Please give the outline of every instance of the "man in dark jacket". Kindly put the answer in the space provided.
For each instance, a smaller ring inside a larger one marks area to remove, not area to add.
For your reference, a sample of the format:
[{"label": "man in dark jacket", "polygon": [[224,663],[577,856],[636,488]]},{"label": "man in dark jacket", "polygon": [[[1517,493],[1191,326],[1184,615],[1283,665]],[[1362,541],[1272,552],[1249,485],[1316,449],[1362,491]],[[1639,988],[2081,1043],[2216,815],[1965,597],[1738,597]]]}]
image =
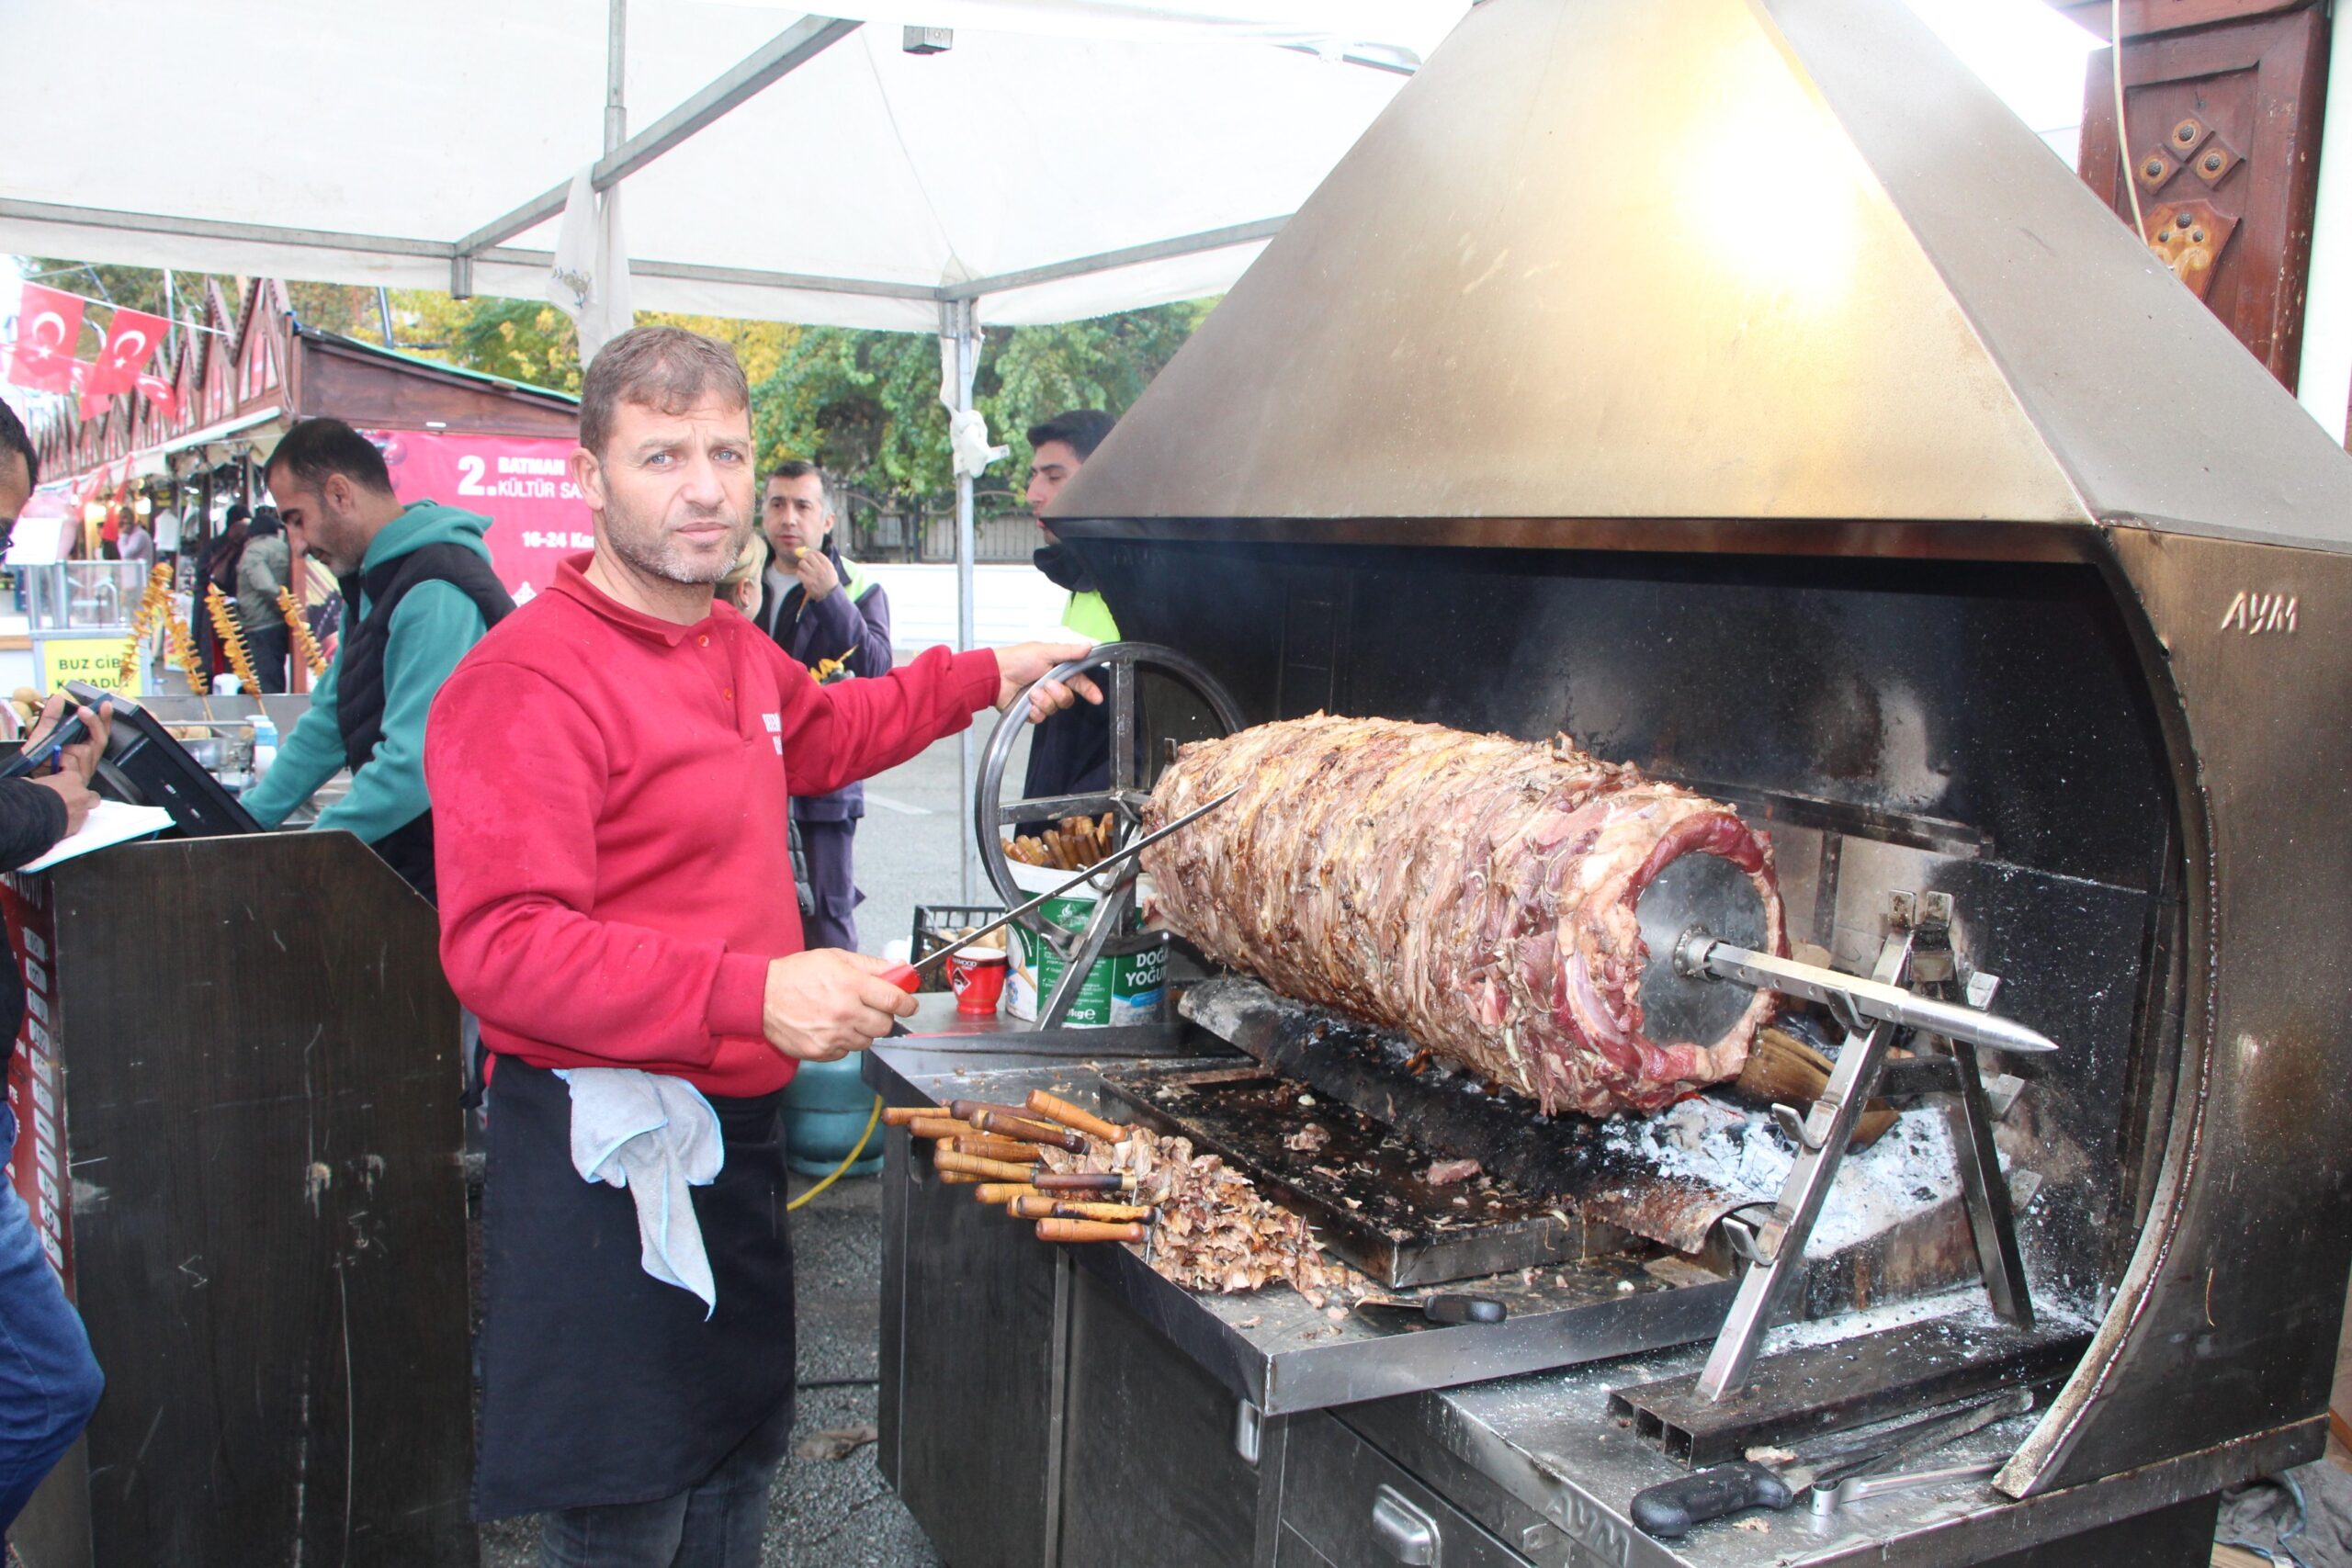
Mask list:
[{"label": "man in dark jacket", "polygon": [[[1047,539],[1034,554],[1035,564],[1056,585],[1069,591],[1061,624],[1067,629],[1097,644],[1118,640],[1118,628],[1091,575],[1073,552],[1052,535],[1041,513],[1114,427],[1114,417],[1100,410],[1069,411],[1028,429],[1026,434],[1033,454],[1025,498]],[[1111,782],[1108,708],[1091,705],[1082,711],[1066,709],[1035,727],[1022,799],[1037,799],[1105,790]],[[1019,831],[1037,834],[1051,822],[1021,823]]]},{"label": "man in dark jacket", "polygon": [[[817,464],[794,459],[781,465],[767,478],[761,525],[773,550],[760,626],[821,683],[854,678],[875,679],[889,673],[894,662],[888,597],[884,590],[842,554],[834,538],[836,517],[831,484]],[[854,838],[865,804],[861,783],[825,795],[793,798],[790,809],[806,853],[812,910],[803,921],[807,946],[856,950],[855,908],[864,897],[854,885]]]},{"label": "man in dark jacket", "polygon": [[[97,1404],[103,1382],[83,1325],[67,1300],[24,1201],[11,1180],[14,1170],[29,1170],[40,1123],[28,1107],[21,1157],[17,1110],[5,1098],[0,1102],[0,1536],[6,1531],[41,1481],[79,1435]],[[95,801],[87,782],[105,742],[106,718],[93,714],[94,739],[62,754],[55,773],[38,779],[0,781],[0,870],[23,866],[80,826]],[[0,544],[4,544],[37,479],[37,457],[22,425],[5,403],[0,403]],[[24,983],[14,953],[0,969],[0,1082],[7,1082],[26,1010]],[[38,1051],[27,1058],[27,1098],[56,1087],[56,1065]],[[60,719],[64,703],[57,698],[29,739],[36,740]]]}]

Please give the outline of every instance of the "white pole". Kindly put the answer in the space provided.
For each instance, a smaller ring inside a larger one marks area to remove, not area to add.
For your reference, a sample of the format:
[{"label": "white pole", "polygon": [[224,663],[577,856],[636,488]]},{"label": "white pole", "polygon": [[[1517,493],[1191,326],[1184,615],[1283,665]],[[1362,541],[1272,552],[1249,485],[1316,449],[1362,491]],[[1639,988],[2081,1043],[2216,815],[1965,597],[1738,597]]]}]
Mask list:
[{"label": "white pole", "polygon": [[627,44],[626,0],[608,0],[608,24],[607,95],[604,123],[604,150],[608,155],[627,140],[627,118],[625,86]]},{"label": "white pole", "polygon": [[[957,649],[966,651],[975,647],[975,478],[959,468],[956,476],[956,514]],[[978,727],[966,728],[961,738],[960,771],[964,829],[961,855],[962,901],[971,905],[983,884],[978,848],[975,788],[978,773]],[[971,411],[979,345],[974,300],[952,301],[944,306],[944,326],[955,341],[956,412]]]},{"label": "white pole", "polygon": [[2340,7],[2334,22],[2298,387],[2298,400],[2339,443],[2345,441],[2347,403],[2352,403],[2352,17]]}]

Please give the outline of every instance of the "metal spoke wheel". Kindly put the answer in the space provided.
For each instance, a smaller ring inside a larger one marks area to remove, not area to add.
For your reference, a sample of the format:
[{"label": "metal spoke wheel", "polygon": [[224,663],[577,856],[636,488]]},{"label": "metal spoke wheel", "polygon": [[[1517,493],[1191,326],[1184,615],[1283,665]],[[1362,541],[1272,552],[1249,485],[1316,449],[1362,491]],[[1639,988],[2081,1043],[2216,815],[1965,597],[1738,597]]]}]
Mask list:
[{"label": "metal spoke wheel", "polygon": [[[1016,883],[1003,847],[1003,831],[1013,824],[1068,817],[1113,815],[1114,850],[1136,837],[1150,793],[1140,744],[1145,732],[1138,678],[1144,671],[1196,699],[1217,734],[1230,734],[1243,726],[1238,706],[1213,676],[1189,657],[1163,646],[1137,641],[1100,645],[1084,659],[1061,664],[1035,682],[999,718],[983,754],[973,813],[979,859],[992,886],[1009,908],[1032,896]],[[1046,682],[1065,680],[1089,673],[1102,689],[1111,733],[1109,787],[1091,793],[1005,800],[1005,770],[1026,724],[1030,695]],[[1068,931],[1033,915],[1021,922],[1064,961],[1063,973],[1039,1010],[1040,1029],[1061,1024],[1093,964],[1101,957],[1140,952],[1162,944],[1164,935],[1125,931],[1134,904],[1137,867],[1131,862],[1104,873],[1091,886],[1098,900],[1093,917],[1082,931]]]}]

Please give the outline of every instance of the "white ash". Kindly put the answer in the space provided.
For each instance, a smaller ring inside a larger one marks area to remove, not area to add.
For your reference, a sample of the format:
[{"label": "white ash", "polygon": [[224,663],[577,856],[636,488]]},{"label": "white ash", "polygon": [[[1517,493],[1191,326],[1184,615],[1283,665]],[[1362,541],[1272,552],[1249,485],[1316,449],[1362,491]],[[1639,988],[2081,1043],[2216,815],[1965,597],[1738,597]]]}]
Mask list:
[{"label": "white ash", "polygon": [[[1849,1150],[1815,1224],[1808,1251],[1815,1255],[1833,1253],[1867,1240],[1960,1194],[1957,1153],[1946,1111],[1935,1103],[1906,1108],[1883,1135],[1867,1149]],[[1668,1175],[1685,1178],[1723,1191],[1736,1207],[1776,1200],[1793,1162],[1794,1151],[1767,1113],[1748,1111],[1709,1096],[1690,1097],[1655,1117],[1619,1115],[1607,1123],[1606,1143]]]}]

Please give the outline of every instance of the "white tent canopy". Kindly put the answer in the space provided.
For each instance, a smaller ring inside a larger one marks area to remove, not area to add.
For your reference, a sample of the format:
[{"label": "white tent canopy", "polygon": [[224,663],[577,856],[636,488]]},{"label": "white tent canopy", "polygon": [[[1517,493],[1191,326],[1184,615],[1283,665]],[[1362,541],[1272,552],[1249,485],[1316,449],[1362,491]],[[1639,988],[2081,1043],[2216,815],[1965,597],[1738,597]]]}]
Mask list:
[{"label": "white tent canopy", "polygon": [[[624,80],[631,140],[600,164],[599,188],[624,172],[635,303],[640,308],[937,332],[943,302],[976,298],[981,322],[1055,321],[1221,291],[1463,13],[1466,0],[882,0],[837,21],[774,4],[628,0]],[[209,97],[169,118],[100,111],[68,70],[18,72],[9,109],[17,128],[58,127],[0,164],[0,251],[381,286],[450,288],[457,261],[458,290],[537,298],[544,290],[564,183],[603,152],[608,45],[605,7],[577,0],[418,0],[345,28],[290,0],[85,0],[74,6],[0,6],[6,55],[25,63],[96,59],[123,39],[219,63]],[[901,47],[903,22],[953,27],[952,48],[919,55]]]}]

